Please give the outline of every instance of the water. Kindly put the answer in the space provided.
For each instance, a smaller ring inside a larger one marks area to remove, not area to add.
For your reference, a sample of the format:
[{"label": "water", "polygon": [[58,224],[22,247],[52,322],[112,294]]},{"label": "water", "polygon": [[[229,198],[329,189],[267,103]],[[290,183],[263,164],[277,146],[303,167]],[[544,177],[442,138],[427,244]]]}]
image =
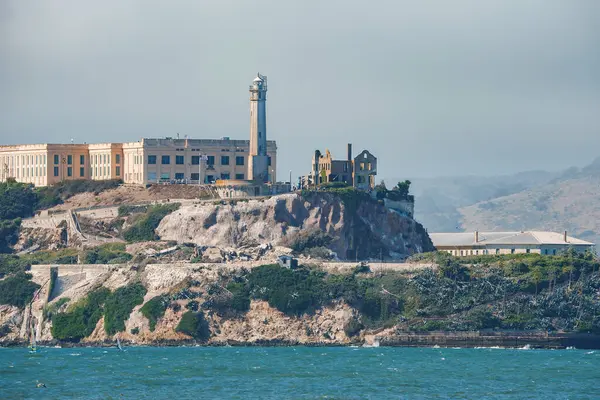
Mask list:
[{"label": "water", "polygon": [[[229,347],[221,348],[200,347],[160,348],[138,347],[120,351],[116,348],[43,348],[35,355],[30,355],[25,348],[0,349],[0,399],[323,399],[384,399],[388,398],[425,399],[433,398],[472,399],[502,399],[525,398],[561,399],[591,399],[600,397],[597,384],[600,377],[600,351],[574,350],[551,351],[545,350],[410,348],[308,348],[298,347],[278,348],[266,347],[244,348]],[[35,388],[38,380],[48,388]]]}]

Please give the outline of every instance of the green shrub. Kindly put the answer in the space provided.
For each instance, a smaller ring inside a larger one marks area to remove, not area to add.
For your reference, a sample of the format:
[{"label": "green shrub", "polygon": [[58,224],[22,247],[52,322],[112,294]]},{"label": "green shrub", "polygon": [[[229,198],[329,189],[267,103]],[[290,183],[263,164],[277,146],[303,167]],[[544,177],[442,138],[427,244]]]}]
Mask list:
[{"label": "green shrub", "polygon": [[157,240],[160,238],[156,235],[155,230],[165,216],[179,208],[179,203],[172,203],[174,204],[162,205],[156,205],[149,208],[146,214],[142,215],[128,228],[123,233],[123,237],[129,242],[148,241]]},{"label": "green shrub", "polygon": [[121,287],[115,290],[106,300],[104,312],[104,327],[107,334],[111,335],[125,330],[125,326],[124,321],[128,319],[133,309],[137,305],[142,304],[146,289],[142,284],[137,283],[132,285]]},{"label": "green shrub", "polygon": [[32,265],[43,264],[77,264],[78,250],[73,248],[67,248],[54,251],[39,251],[21,256],[24,261]]},{"label": "green shrub", "polygon": [[168,303],[168,299],[161,295],[154,297],[144,304],[140,310],[143,315],[149,320],[150,331],[154,331],[156,326],[157,321],[164,316]]},{"label": "green shrub", "polygon": [[200,306],[199,305],[198,301],[194,300],[190,300],[186,305],[186,308],[191,311],[198,311]]},{"label": "green shrub", "polygon": [[19,272],[6,278],[0,282],[0,304],[12,305],[23,309],[31,301],[36,290],[41,286],[29,280],[33,277],[29,274],[23,272]]},{"label": "green shrub", "polygon": [[68,311],[64,313],[56,313],[52,315],[52,327],[51,331],[54,338],[59,340],[72,341],[77,342],[83,338],[89,336],[94,330],[103,313],[105,303],[110,296],[110,291],[105,288],[100,288],[88,294],[88,296],[70,307]]},{"label": "green shrub", "polygon": [[118,217],[122,217],[130,215],[134,213],[144,213],[148,211],[149,206],[147,205],[121,205],[118,209]]},{"label": "green shrub", "polygon": [[37,206],[37,197],[33,190],[33,185],[13,182],[2,182],[0,185],[0,220],[13,220],[19,218],[24,218],[32,216]]},{"label": "green shrub", "polygon": [[132,259],[134,257],[125,251],[125,244],[121,243],[109,243],[96,247],[85,252],[83,258],[83,262],[87,264],[101,264],[124,263]]},{"label": "green shrub", "polygon": [[28,271],[31,265],[24,259],[15,255],[0,254],[0,279],[7,275]]},{"label": "green shrub", "polygon": [[183,333],[203,342],[208,340],[211,335],[208,322],[205,320],[203,312],[199,311],[199,312],[188,311],[183,314],[182,318],[176,328],[176,332]]},{"label": "green shrub", "polygon": [[138,335],[140,331],[139,327],[136,327],[130,330],[131,334],[136,335]]},{"label": "green shrub", "polygon": [[8,253],[12,252],[12,246],[17,243],[21,224],[21,219],[19,218],[9,220],[0,220],[0,253]]}]

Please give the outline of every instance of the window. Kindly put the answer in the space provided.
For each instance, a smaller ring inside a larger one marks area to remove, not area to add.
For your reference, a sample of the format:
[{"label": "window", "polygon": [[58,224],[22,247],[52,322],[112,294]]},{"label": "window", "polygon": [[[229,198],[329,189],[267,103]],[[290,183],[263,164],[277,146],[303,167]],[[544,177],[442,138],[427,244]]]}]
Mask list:
[{"label": "window", "polygon": [[[176,164],[179,165],[183,165],[184,163],[184,156],[182,155],[177,155],[176,158]],[[181,179],[183,179],[182,177]]]},{"label": "window", "polygon": [[115,168],[115,172],[116,176],[120,176],[121,174],[120,168],[121,168],[120,166],[116,166]]},{"label": "window", "polygon": [[496,249],[495,252],[496,256],[497,255],[500,253],[500,249]]},{"label": "window", "polygon": [[[54,164],[59,164],[59,155],[54,155]],[[54,175],[57,176],[59,175]]]},{"label": "window", "polygon": [[84,167],[80,167],[80,177],[84,177],[85,174]]},{"label": "window", "polygon": [[206,180],[206,182],[211,183],[215,182],[214,181],[214,176],[212,175],[207,175]]},{"label": "window", "polygon": [[151,181],[156,181],[157,177],[156,172],[148,172],[148,180]]},{"label": "window", "polygon": [[463,256],[463,250],[461,250],[460,253],[461,256]]},{"label": "window", "polygon": [[72,176],[72,167],[68,167],[67,170],[67,176],[70,177]]},{"label": "window", "polygon": [[221,156],[221,165],[229,165],[229,156]]},{"label": "window", "polygon": [[105,153],[103,156],[103,161],[105,165],[107,162],[107,156]]},{"label": "window", "polygon": [[169,180],[170,178],[170,174],[168,173],[161,173],[161,180]]},{"label": "window", "polygon": [[192,165],[199,165],[200,163],[200,156],[192,156]]},{"label": "window", "polygon": [[261,138],[262,136],[262,134],[259,130],[258,135],[258,137]]},{"label": "window", "polygon": [[230,178],[230,174],[228,173],[221,173],[221,179],[224,180],[229,180]]},{"label": "window", "polygon": [[208,156],[207,159],[207,165],[212,166],[215,164],[215,157],[213,156]]},{"label": "window", "polygon": [[155,155],[149,155],[148,158],[148,164],[155,165],[157,162],[157,156]]},{"label": "window", "polygon": [[116,154],[116,164],[120,164],[120,154]]},{"label": "window", "polygon": [[59,175],[59,167],[56,167],[55,165],[54,170],[54,177],[58,177]]},{"label": "window", "polygon": [[200,180],[199,179],[199,173],[191,173],[191,180],[196,181]]},{"label": "window", "polygon": [[556,249],[553,249],[552,251],[553,255],[556,255]]},{"label": "window", "polygon": [[236,180],[243,180],[244,178],[244,174],[236,174],[235,177]]},{"label": "window", "polygon": [[546,249],[544,249],[544,254],[547,255],[548,254],[548,250]]},{"label": "window", "polygon": [[184,173],[175,173],[175,179],[179,180],[183,180],[184,178]]},{"label": "window", "polygon": [[511,254],[515,254],[515,250],[513,247],[511,250]]},{"label": "window", "polygon": [[85,163],[85,157],[84,155],[80,155],[80,160],[79,160],[80,165],[84,165]]},{"label": "window", "polygon": [[166,165],[170,164],[170,156],[168,155],[163,155],[161,158],[161,164]]},{"label": "window", "polygon": [[530,253],[530,249],[526,249],[526,253]]},{"label": "window", "polygon": [[271,156],[268,156],[268,166],[271,166],[272,163]]},{"label": "window", "polygon": [[244,156],[236,156],[236,165],[241,166],[245,165],[244,164]]}]

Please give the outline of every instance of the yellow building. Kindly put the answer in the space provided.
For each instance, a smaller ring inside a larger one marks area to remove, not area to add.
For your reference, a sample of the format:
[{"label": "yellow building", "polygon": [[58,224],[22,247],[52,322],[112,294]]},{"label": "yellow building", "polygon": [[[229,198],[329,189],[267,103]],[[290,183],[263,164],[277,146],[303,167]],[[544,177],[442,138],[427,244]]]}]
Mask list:
[{"label": "yellow building", "polygon": [[88,148],[89,150],[89,155],[90,165],[88,179],[96,180],[123,179],[123,175],[124,171],[123,166],[124,162],[123,149],[123,143],[102,143],[100,144],[90,144]]},{"label": "yellow building", "polygon": [[47,186],[65,180],[87,179],[88,163],[88,146],[84,144],[34,144],[28,145],[0,146],[0,180],[5,181],[9,178],[13,178],[19,182],[30,183],[36,186]]},{"label": "yellow building", "polygon": [[[213,183],[219,180],[244,180],[248,178],[250,140],[210,139],[201,139],[145,138],[137,142],[123,143],[77,144],[47,144],[0,146],[0,182],[12,178],[19,182],[30,183],[36,186],[45,186],[66,180],[85,179],[98,180],[121,179],[126,183],[143,185],[155,183]],[[267,141],[267,147],[269,182],[276,183],[276,167],[277,147],[275,141]]]}]

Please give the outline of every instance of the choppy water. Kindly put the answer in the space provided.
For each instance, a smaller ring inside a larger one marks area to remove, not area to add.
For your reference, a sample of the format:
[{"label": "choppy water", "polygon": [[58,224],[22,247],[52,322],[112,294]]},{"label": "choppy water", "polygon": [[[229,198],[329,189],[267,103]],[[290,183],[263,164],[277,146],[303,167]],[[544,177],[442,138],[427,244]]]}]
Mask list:
[{"label": "choppy water", "polygon": [[[600,399],[600,351],[572,350],[553,351],[547,350],[398,348],[263,348],[211,348],[201,347],[159,348],[137,347],[121,352],[114,348],[82,348],[68,349],[42,348],[37,355],[30,355],[22,348],[0,349],[0,398],[5,399],[235,399],[373,399],[400,398],[415,399],[444,398],[496,399],[529,398],[556,399]],[[48,388],[36,388],[37,381],[44,383]]]}]

